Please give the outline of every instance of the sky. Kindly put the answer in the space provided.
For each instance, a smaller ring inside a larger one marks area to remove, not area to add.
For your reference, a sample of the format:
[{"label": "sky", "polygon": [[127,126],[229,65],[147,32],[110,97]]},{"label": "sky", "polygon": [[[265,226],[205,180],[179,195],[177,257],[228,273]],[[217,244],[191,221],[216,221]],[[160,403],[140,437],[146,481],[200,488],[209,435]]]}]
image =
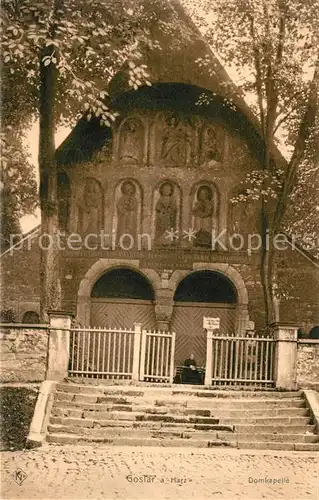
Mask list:
[{"label": "sky", "polygon": [[[38,161],[38,154],[39,132],[39,122],[37,121],[26,135],[26,140],[25,142],[30,152],[31,158],[30,157],[31,162],[34,166],[35,172],[36,172],[37,182],[39,182]],[[21,225],[22,232],[25,233],[31,230],[40,223],[40,211],[38,208],[35,215],[29,215],[22,217],[20,221]],[[56,143],[56,148],[60,145],[69,134],[71,132],[71,128],[64,127],[60,127],[55,137]]]}]

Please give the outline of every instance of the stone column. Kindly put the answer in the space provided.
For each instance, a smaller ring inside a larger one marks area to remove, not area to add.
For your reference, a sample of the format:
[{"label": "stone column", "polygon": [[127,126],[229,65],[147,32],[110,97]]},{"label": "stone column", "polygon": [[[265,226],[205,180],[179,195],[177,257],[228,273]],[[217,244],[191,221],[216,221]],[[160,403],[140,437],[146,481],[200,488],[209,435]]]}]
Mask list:
[{"label": "stone column", "polygon": [[237,306],[236,312],[235,329],[236,335],[245,335],[246,329],[248,329],[249,317],[248,309],[247,304],[241,304]]},{"label": "stone column", "polygon": [[271,326],[274,332],[274,337],[276,341],[275,349],[274,372],[274,377],[276,388],[286,390],[294,390],[297,388],[296,379],[297,344],[298,336],[298,326],[290,323],[276,323]]},{"label": "stone column", "polygon": [[70,341],[70,335],[71,321],[74,316],[73,314],[61,311],[48,311],[50,322],[50,329],[46,380],[60,381],[68,376]]},{"label": "stone column", "polygon": [[171,318],[173,311],[173,292],[169,289],[162,288],[158,291],[157,296],[155,307],[155,313],[157,325],[157,329],[163,331],[168,331],[170,328],[170,324]]},{"label": "stone column", "polygon": [[213,334],[213,330],[208,328],[207,333],[207,338],[206,355],[206,359],[205,378],[205,382],[204,380],[205,385],[212,385],[212,353],[213,339],[212,341]]}]

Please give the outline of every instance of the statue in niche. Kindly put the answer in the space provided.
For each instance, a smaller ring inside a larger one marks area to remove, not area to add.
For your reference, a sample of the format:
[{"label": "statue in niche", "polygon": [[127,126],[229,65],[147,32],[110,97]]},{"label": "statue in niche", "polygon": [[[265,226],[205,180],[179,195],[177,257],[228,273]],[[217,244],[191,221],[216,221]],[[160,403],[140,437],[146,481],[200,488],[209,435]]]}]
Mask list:
[{"label": "statue in niche", "polygon": [[117,240],[119,240],[123,234],[127,234],[131,235],[136,243],[137,235],[138,211],[138,201],[136,197],[136,187],[134,183],[129,180],[125,180],[121,185],[120,189],[122,193],[117,203]]},{"label": "statue in niche", "polygon": [[212,218],[214,214],[214,206],[213,193],[211,188],[207,185],[203,185],[198,188],[196,195],[196,200],[193,208],[194,224],[194,229],[196,233],[196,238],[194,241],[195,246],[207,247],[211,247],[212,225]]},{"label": "statue in niche", "polygon": [[155,209],[155,239],[156,243],[164,245],[168,245],[173,243],[167,237],[166,231],[170,231],[172,228],[176,231],[177,221],[177,205],[175,196],[174,191],[174,185],[169,182],[164,182],[159,189],[160,197],[156,204]]},{"label": "statue in niche", "polygon": [[212,161],[212,160],[217,161],[221,161],[221,148],[219,142],[219,135],[216,127],[212,126],[205,127],[203,131],[202,144],[201,148],[202,150],[202,163],[206,163]]},{"label": "statue in niche", "polygon": [[121,129],[120,135],[119,150],[119,158],[122,163],[132,164],[136,164],[142,161],[143,155],[143,145],[144,141],[143,138],[144,130],[142,125],[140,121],[134,118],[130,118],[125,121]]},{"label": "statue in niche", "polygon": [[93,178],[87,178],[84,189],[83,204],[79,206],[78,215],[78,232],[83,236],[90,234],[98,234],[102,227],[102,215],[103,211],[102,202],[102,190],[98,181]]},{"label": "statue in niche", "polygon": [[161,151],[161,161],[170,166],[186,165],[188,158],[188,154],[190,143],[190,135],[187,129],[187,124],[180,119],[177,114],[172,113],[167,116],[165,120]]}]

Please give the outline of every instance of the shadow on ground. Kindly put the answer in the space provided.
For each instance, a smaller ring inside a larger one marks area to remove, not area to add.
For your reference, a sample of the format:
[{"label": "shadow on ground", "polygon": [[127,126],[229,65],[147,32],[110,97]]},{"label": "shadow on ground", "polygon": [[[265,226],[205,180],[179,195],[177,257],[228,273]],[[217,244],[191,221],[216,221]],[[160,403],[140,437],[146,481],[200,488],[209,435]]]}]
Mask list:
[{"label": "shadow on ground", "polygon": [[13,451],[25,449],[26,440],[33,415],[39,388],[13,387],[0,387],[0,394],[1,415],[0,434],[0,451]]}]

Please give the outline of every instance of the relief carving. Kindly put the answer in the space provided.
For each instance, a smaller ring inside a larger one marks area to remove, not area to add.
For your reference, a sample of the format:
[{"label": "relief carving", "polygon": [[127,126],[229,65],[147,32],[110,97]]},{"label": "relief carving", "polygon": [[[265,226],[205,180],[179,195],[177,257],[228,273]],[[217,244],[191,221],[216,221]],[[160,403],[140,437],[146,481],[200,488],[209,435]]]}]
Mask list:
[{"label": "relief carving", "polygon": [[124,180],[119,187],[116,205],[116,216],[117,228],[116,226],[117,241],[119,241],[122,236],[126,234],[130,235],[136,244],[137,240],[138,227],[140,220],[141,203],[140,202],[140,194],[137,185],[131,180]]},{"label": "relief carving", "polygon": [[171,319],[172,314],[173,310],[173,306],[170,304],[171,305],[156,304],[155,306],[155,310],[156,320],[159,322],[169,322]]},{"label": "relief carving", "polygon": [[95,178],[87,178],[85,183],[83,195],[83,201],[78,208],[78,232],[83,236],[90,234],[98,234],[102,228],[103,220],[103,197],[101,185]]},{"label": "relief carving", "polygon": [[173,243],[167,236],[166,231],[177,230],[178,209],[178,205],[176,197],[175,188],[173,183],[166,181],[159,187],[159,198],[155,206],[155,243],[162,245],[169,245]]},{"label": "relief carving", "polygon": [[192,129],[189,121],[181,118],[178,113],[171,112],[165,116],[162,122],[158,123],[158,130],[162,130],[162,135],[159,154],[159,160],[162,165],[174,167],[180,166],[184,166],[190,161],[192,141]]},{"label": "relief carving", "polygon": [[197,190],[194,197],[192,212],[193,216],[193,227],[196,234],[196,239],[194,239],[194,246],[211,247],[212,230],[216,225],[216,200],[211,186],[207,185],[200,185]]},{"label": "relief carving", "polygon": [[210,126],[203,127],[201,137],[201,163],[208,163],[212,161],[216,161],[220,162],[222,159],[222,154],[223,138],[220,130],[214,125],[208,125]]},{"label": "relief carving", "polygon": [[133,118],[128,118],[122,125],[120,130],[119,149],[119,162],[127,164],[138,164],[143,161],[144,139],[144,127],[142,123],[139,119]]}]

